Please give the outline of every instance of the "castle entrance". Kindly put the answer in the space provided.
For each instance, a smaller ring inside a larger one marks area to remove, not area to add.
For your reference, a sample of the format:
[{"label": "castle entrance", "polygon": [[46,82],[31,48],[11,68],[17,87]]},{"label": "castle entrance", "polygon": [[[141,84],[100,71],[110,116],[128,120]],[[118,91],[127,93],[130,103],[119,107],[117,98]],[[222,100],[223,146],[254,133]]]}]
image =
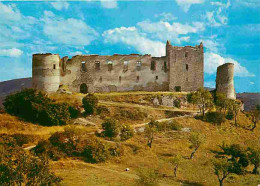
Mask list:
[{"label": "castle entrance", "polygon": [[88,88],[86,84],[84,83],[80,85],[80,93],[87,94],[88,92]]}]

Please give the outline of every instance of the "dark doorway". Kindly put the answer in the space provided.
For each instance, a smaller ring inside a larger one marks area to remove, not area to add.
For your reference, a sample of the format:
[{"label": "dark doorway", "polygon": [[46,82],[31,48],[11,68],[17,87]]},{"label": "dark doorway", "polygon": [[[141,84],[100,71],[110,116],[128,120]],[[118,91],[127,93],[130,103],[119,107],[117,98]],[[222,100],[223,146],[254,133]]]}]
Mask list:
[{"label": "dark doorway", "polygon": [[87,94],[88,92],[88,88],[86,84],[84,83],[80,85],[80,93]]},{"label": "dark doorway", "polygon": [[177,92],[181,92],[181,86],[175,86],[175,91]]}]

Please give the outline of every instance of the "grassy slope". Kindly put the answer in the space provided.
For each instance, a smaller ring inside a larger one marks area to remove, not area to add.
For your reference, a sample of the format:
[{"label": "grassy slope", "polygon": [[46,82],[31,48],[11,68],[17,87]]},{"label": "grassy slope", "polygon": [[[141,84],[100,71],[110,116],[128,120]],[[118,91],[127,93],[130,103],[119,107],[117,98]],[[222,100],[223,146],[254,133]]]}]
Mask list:
[{"label": "grassy slope", "polygon": [[[224,142],[228,144],[237,143],[242,145],[246,145],[258,139],[260,135],[259,127],[253,132],[242,128],[251,124],[242,113],[239,118],[240,127],[237,127],[228,121],[221,126],[217,126],[191,118],[178,118],[177,120],[185,127],[191,128],[191,130],[202,133],[205,137],[205,142],[195,155],[193,160],[186,159],[180,166],[177,174],[177,178],[174,178],[172,168],[168,161],[170,157],[176,154],[180,154],[184,157],[188,157],[192,151],[189,147],[188,137],[190,133],[179,131],[174,131],[165,133],[161,132],[156,134],[154,143],[151,150],[146,145],[146,140],[143,134],[138,134],[128,141],[123,143],[125,150],[124,156],[109,161],[105,163],[97,164],[89,164],[79,160],[66,159],[51,163],[52,168],[57,174],[64,178],[62,185],[133,185],[137,179],[137,173],[140,168],[159,169],[160,173],[166,174],[166,177],[160,179],[160,185],[180,185],[180,182],[190,185],[218,185],[217,179],[213,172],[210,159],[213,155],[210,150],[218,149],[218,145],[220,145]],[[20,133],[37,135],[41,138],[48,138],[53,132],[63,130],[64,127],[44,127],[21,121],[14,117],[7,114],[0,114],[0,133]],[[242,176],[233,176],[226,181],[226,185],[256,185],[260,182],[259,177],[249,174]],[[152,114],[159,114],[158,118],[163,117],[163,114],[155,109]],[[129,172],[123,171],[126,167],[130,168]],[[137,124],[141,121],[134,121],[133,124]],[[143,110],[151,114],[151,110]],[[90,130],[90,127],[81,127]],[[92,120],[96,119],[93,115]]]}]

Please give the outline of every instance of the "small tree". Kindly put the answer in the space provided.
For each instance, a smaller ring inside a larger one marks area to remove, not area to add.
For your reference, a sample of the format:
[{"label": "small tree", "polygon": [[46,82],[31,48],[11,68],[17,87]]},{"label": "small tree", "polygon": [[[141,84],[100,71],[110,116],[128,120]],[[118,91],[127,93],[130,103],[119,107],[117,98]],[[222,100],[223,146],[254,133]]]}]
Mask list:
[{"label": "small tree", "polygon": [[171,165],[172,164],[174,168],[173,167],[174,173],[174,177],[178,176],[177,175],[177,170],[179,166],[183,161],[183,159],[181,155],[177,155],[171,159],[170,160]]},{"label": "small tree", "polygon": [[198,104],[199,107],[201,112],[202,112],[203,117],[205,116],[205,112],[210,108],[213,106],[213,98],[211,94],[208,90],[206,90],[203,88],[199,88],[194,94],[193,92],[191,99],[193,103]]},{"label": "small tree", "polygon": [[248,156],[250,163],[254,165],[254,168],[252,173],[254,174],[258,174],[259,172],[258,170],[260,166],[260,149],[259,144],[258,146],[250,147],[247,149],[248,153]]},{"label": "small tree", "polygon": [[229,102],[229,101],[226,97],[226,95],[222,93],[217,92],[216,95],[216,104],[217,108],[219,111],[224,113],[225,115],[228,108]]},{"label": "small tree", "polygon": [[253,123],[253,125],[251,129],[249,130],[253,131],[254,131],[254,130],[259,122],[260,120],[260,105],[256,105],[255,109],[250,112],[249,113],[249,117],[250,119]]},{"label": "small tree", "polygon": [[238,114],[239,114],[241,107],[241,103],[239,101],[233,100],[229,100],[229,109],[233,114],[234,124],[237,125]]},{"label": "small tree", "polygon": [[219,112],[207,112],[205,116],[207,122],[213,123],[219,125],[221,125],[224,121],[225,123],[225,115],[223,113]]},{"label": "small tree", "polygon": [[228,161],[227,158],[223,158],[219,159],[214,159],[213,161],[214,171],[215,175],[217,175],[219,183],[220,186],[224,186],[223,185],[224,180],[228,177],[231,172],[231,168],[232,166],[231,162]]},{"label": "small tree", "polygon": [[88,115],[94,114],[96,111],[98,103],[98,98],[92,94],[90,94],[86,95],[82,100],[82,103],[85,110],[85,114]]},{"label": "small tree", "polygon": [[115,138],[119,135],[120,131],[120,125],[118,121],[114,119],[109,118],[105,120],[102,124],[102,129],[104,130],[103,132],[104,136],[111,138]]},{"label": "small tree", "polygon": [[190,157],[190,159],[194,159],[193,158],[199,147],[200,147],[204,140],[202,135],[199,133],[191,133],[190,138],[189,136],[189,141],[191,144],[190,148],[194,148],[194,149],[191,154]]},{"label": "small tree", "polygon": [[133,138],[134,132],[133,128],[129,125],[123,125],[121,126],[120,137],[121,141],[124,141],[131,138],[132,136]]},{"label": "small tree", "polygon": [[156,130],[156,126],[158,126],[158,121],[152,120],[146,125],[145,130],[145,135],[147,138],[147,144],[151,149],[154,138],[154,134]]}]

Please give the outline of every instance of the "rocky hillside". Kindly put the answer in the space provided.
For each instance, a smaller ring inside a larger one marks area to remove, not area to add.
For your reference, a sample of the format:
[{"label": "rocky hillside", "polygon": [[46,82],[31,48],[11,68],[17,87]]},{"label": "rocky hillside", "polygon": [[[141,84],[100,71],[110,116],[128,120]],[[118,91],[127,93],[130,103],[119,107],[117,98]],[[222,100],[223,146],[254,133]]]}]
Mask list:
[{"label": "rocky hillside", "polygon": [[31,86],[32,78],[20,78],[22,79],[17,79],[6,81],[0,82],[0,108],[2,105],[2,103],[5,97],[6,96],[12,93],[20,90],[24,88],[31,88]]},{"label": "rocky hillside", "polygon": [[237,99],[239,99],[243,101],[244,102],[244,106],[246,112],[247,111],[254,109],[256,104],[260,104],[260,93],[238,93],[237,95]]}]

